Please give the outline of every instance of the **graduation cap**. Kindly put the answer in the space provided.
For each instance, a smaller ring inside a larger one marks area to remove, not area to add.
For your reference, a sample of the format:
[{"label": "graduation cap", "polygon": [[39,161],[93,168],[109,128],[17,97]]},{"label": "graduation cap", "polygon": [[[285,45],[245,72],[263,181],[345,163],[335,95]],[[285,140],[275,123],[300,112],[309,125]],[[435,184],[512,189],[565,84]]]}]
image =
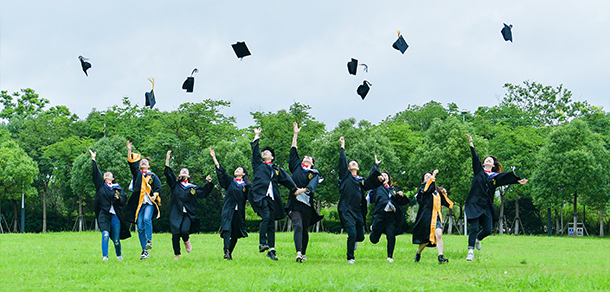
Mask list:
[{"label": "graduation cap", "polygon": [[[350,74],[355,75],[356,75],[357,71],[358,61],[357,59],[351,58],[351,61],[347,63],[348,71]],[[368,72],[368,66],[365,64],[360,64],[360,65],[365,67],[365,72]]]},{"label": "graduation cap", "polygon": [[392,47],[397,50],[399,50],[403,55],[409,46],[408,45],[401,34],[399,29],[398,34],[398,39],[393,43]]},{"label": "graduation cap", "polygon": [[87,70],[91,68],[92,66],[90,62],[87,62],[88,59],[82,56],[79,56],[78,58],[80,61],[83,72],[88,76]]},{"label": "graduation cap", "polygon": [[251,55],[251,54],[246,45],[245,42],[237,42],[236,44],[232,44],[232,47],[234,51],[238,58],[243,58],[243,57]]},{"label": "graduation cap", "polygon": [[192,72],[190,77],[187,77],[182,86],[183,87],[181,88],[186,90],[186,92],[191,93],[193,92],[194,84],[194,79],[193,74],[198,72],[198,70],[196,67]]},{"label": "graduation cap", "polygon": [[372,84],[366,80],[364,80],[362,85],[360,85],[357,89],[357,94],[361,96],[362,100],[364,100],[370,89],[370,86],[372,86]]},{"label": "graduation cap", "polygon": [[148,78],[148,79],[152,84],[152,88],[150,92],[146,92],[145,95],[145,106],[149,107],[152,109],[156,103],[155,97],[154,94],[154,79]]},{"label": "graduation cap", "polygon": [[511,30],[513,26],[512,24],[510,25],[506,25],[508,24],[504,23],[504,26],[502,30],[501,29],[501,33],[505,41],[513,41],[512,36],[512,32]]}]

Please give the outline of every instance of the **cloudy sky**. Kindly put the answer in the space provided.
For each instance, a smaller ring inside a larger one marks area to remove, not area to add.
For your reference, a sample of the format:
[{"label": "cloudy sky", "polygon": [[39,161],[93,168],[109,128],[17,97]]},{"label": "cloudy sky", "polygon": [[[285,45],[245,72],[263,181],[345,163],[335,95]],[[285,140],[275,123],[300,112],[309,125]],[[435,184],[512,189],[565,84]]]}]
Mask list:
[{"label": "cloudy sky", "polygon": [[[312,106],[311,113],[331,130],[342,119],[353,117],[375,123],[406,108],[409,104],[420,105],[432,100],[446,104],[454,101],[460,108],[472,111],[478,107],[495,105],[504,94],[504,83],[520,84],[526,79],[555,87],[561,84],[572,92],[575,100],[585,100],[592,104],[610,109],[610,1],[565,1],[561,0],[515,1],[317,1],[60,1],[0,0],[0,89],[11,92],[30,87],[54,105],[66,105],[83,120],[92,109],[102,110],[119,103],[125,95],[140,106],[151,86],[147,78],[154,77],[158,109],[165,111],[175,110],[183,102],[198,102],[207,98],[231,101],[233,105],[223,113],[235,117],[240,128],[253,124],[250,112],[286,109],[296,101]],[[234,54],[230,44],[244,40],[253,54],[240,61]],[[352,57],[369,66],[368,74],[359,67],[358,76],[348,75],[346,64]],[[188,94],[180,87],[193,68],[198,68],[194,93]],[[390,47],[397,37],[399,29],[410,46],[404,55]],[[366,79],[372,83],[371,91],[364,102],[356,93],[356,88]],[[513,24],[514,43],[504,42],[500,33],[504,23]],[[79,67],[78,55],[88,57],[93,66],[87,78]]]}]

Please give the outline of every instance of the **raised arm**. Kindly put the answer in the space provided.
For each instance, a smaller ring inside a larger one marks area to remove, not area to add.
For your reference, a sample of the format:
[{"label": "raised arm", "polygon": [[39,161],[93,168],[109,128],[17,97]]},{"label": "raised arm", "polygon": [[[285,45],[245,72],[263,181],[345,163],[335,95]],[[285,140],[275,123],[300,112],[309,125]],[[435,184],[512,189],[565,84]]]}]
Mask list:
[{"label": "raised arm", "polygon": [[132,153],[132,145],[130,141],[127,141],[128,157],[128,161],[131,173],[134,178],[138,175],[139,167],[139,162],[141,159],[140,155],[136,153]]},{"label": "raised arm", "polygon": [[297,141],[298,135],[301,129],[302,128],[297,126],[299,125],[295,122],[293,124],[293,134],[292,143],[291,147],[297,147]]},{"label": "raised arm", "polygon": [[228,175],[226,171],[222,166],[223,165],[217,165],[216,168],[216,172],[220,186],[225,189],[227,189],[231,183],[232,177]]},{"label": "raised arm", "polygon": [[340,140],[341,146],[340,155],[338,171],[339,171],[339,178],[341,179],[345,179],[349,174],[348,165],[345,153],[345,142],[344,137],[340,137],[339,142]]},{"label": "raised arm", "polygon": [[201,198],[200,199],[208,197],[211,192],[212,192],[214,185],[212,182],[212,179],[210,175],[207,175],[206,178],[206,183],[203,187],[199,187],[199,185],[196,189],[196,194],[197,198]]},{"label": "raised arm", "polygon": [[98,167],[95,159],[96,157],[96,153],[89,149],[90,155],[91,153],[92,163],[92,172],[93,180],[96,190],[101,186],[102,186],[104,182],[102,174]]},{"label": "raised arm", "polygon": [[483,171],[482,165],[480,159],[476,150],[474,147],[472,137],[468,134],[464,134],[468,137],[471,151],[472,157],[472,165],[473,171],[474,173],[478,173],[479,171]]},{"label": "raised arm", "polygon": [[262,158],[260,153],[259,142],[260,134],[262,130],[260,128],[256,128],[254,129],[255,137],[252,143],[251,141],[252,154],[251,163],[254,171],[261,163],[262,165]]},{"label": "raised arm", "polygon": [[211,156],[216,167],[217,168],[219,168],[220,165],[216,157],[215,152],[210,146],[209,149],[208,147]]},{"label": "raised arm", "polygon": [[285,187],[289,189],[291,194],[293,194],[297,195],[305,191],[305,189],[299,189],[296,185],[295,183],[286,171],[280,169],[278,175],[278,182]]}]

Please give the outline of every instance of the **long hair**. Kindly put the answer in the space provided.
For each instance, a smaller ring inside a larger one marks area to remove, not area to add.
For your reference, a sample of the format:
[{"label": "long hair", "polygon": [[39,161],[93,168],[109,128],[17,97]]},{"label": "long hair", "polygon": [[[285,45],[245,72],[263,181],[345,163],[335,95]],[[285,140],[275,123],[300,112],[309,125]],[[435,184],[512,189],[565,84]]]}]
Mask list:
[{"label": "long hair", "polygon": [[248,174],[247,169],[243,166],[239,166],[236,168],[241,168],[243,171],[244,172],[244,176],[242,178],[245,184],[246,182],[246,185],[249,185],[250,183],[248,179]]},{"label": "long hair", "polygon": [[110,172],[111,171],[107,171],[103,174],[108,173],[110,173],[112,175],[112,179],[111,183],[113,184],[117,184],[116,179],[114,173]]},{"label": "long hair", "polygon": [[384,173],[387,174],[388,178],[388,185],[394,187],[396,184],[396,182],[394,182],[393,183],[392,178],[388,171],[383,171],[382,174]]},{"label": "long hair", "polygon": [[502,166],[497,157],[493,156],[494,155],[490,155],[486,157],[485,158],[484,160],[489,157],[493,159],[494,163],[494,165],[492,168],[492,172],[500,173],[504,172],[504,170]]},{"label": "long hair", "polygon": [[[185,170],[189,171],[189,174],[190,174],[190,170],[188,168],[184,167],[182,167],[181,169],[180,167],[180,172],[183,169],[187,169]],[[191,183],[191,180],[190,175],[189,176],[187,179],[187,182],[190,183]],[[179,174],[177,177],[177,181],[182,181],[180,180],[181,176]]]}]

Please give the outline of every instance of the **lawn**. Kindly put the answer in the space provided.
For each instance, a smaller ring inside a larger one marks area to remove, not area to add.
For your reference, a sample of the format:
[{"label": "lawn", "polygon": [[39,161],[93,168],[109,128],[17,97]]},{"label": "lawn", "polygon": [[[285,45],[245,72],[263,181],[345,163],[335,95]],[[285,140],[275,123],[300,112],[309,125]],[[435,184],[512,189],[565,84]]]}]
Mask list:
[{"label": "lawn", "polygon": [[279,233],[277,237],[278,262],[271,261],[258,251],[258,234],[250,232],[250,237],[239,241],[233,255],[234,261],[222,260],[222,241],[218,234],[192,234],[193,251],[189,254],[184,253],[180,261],[174,261],[170,234],[154,234],[150,259],[139,260],[140,249],[136,233],[132,233],[132,238],[122,241],[124,261],[115,260],[113,245],[109,248],[110,260],[103,263],[100,249],[101,235],[96,232],[78,233],[14,234],[0,234],[0,290],[7,291],[55,290],[72,291],[92,290],[163,291],[205,291],[209,290],[242,291],[422,291],[430,290],[451,291],[509,290],[568,291],[610,290],[609,264],[608,255],[610,241],[593,237],[583,238],[518,236],[490,236],[483,241],[483,249],[475,253],[476,259],[472,262],[465,261],[467,240],[466,236],[444,236],[446,256],[451,260],[448,264],[438,266],[435,247],[424,250],[421,263],[413,263],[416,246],[411,244],[411,234],[398,236],[394,264],[386,261],[386,242],[384,237],[376,246],[367,239],[357,247],[355,265],[346,264],[346,234],[311,233],[306,263],[299,264],[294,261],[294,246],[291,233]]}]

